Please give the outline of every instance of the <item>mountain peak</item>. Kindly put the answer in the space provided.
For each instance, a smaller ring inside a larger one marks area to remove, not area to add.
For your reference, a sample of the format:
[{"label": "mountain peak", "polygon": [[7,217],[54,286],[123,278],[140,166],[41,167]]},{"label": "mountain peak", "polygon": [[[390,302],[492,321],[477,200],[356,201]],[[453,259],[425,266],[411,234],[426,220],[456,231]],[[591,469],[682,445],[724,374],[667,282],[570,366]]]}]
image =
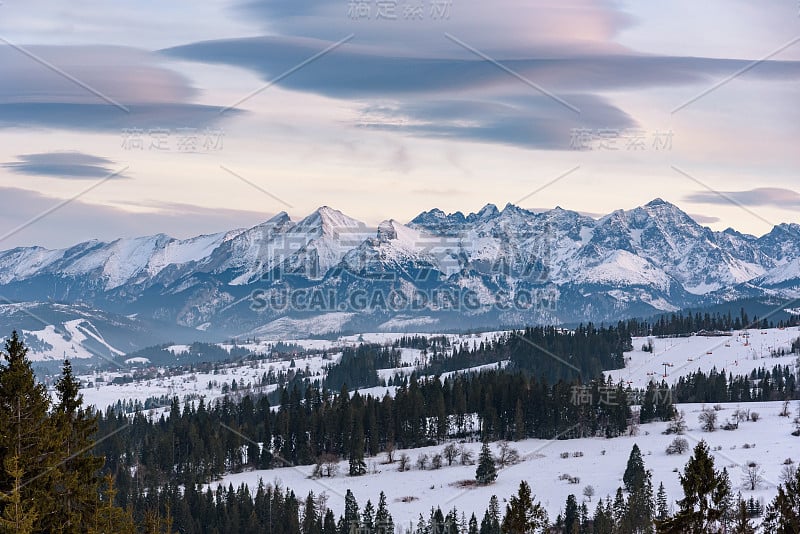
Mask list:
[{"label": "mountain peak", "polygon": [[364,227],[364,223],[352,218],[337,210],[328,206],[322,206],[296,224],[296,228],[303,231],[313,228],[318,228],[325,233],[335,233],[343,229],[348,229]]},{"label": "mountain peak", "polygon": [[499,211],[495,204],[488,203],[476,213],[472,213],[467,216],[467,221],[471,222],[477,220],[486,220],[494,217],[499,214]]},{"label": "mountain peak", "polygon": [[652,200],[645,205],[645,207],[653,207],[668,206],[675,207],[674,205],[666,201],[659,197],[656,197],[656,198]]}]

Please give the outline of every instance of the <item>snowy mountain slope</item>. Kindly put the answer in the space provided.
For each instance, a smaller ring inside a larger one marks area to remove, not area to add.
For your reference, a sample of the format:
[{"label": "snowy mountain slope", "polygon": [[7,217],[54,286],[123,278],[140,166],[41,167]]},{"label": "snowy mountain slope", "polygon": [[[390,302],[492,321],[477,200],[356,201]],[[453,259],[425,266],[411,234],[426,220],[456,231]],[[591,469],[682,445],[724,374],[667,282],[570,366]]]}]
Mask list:
[{"label": "snowy mountain slope", "polygon": [[[348,330],[372,330],[381,325],[414,324],[413,317],[424,316],[431,330],[552,322],[601,321],[742,299],[793,297],[799,294],[800,225],[785,224],[758,238],[733,231],[711,232],[671,203],[656,199],[643,206],[594,219],[562,208],[537,213],[509,204],[501,210],[490,204],[475,213],[446,214],[438,209],[423,212],[406,225],[390,219],[373,228],[325,205],[297,222],[283,212],[254,227],[181,240],[163,234],[105,242],[89,241],[65,249],[21,248],[0,252],[0,294],[15,301],[85,303],[95,308],[205,331],[212,335],[234,335],[265,328],[276,335],[290,334],[294,319],[314,327],[311,318],[332,313],[346,313],[339,326]],[[371,297],[370,306],[353,302],[353,295]],[[399,294],[404,305],[392,307],[384,304]]]},{"label": "snowy mountain slope", "polygon": [[15,329],[20,333],[29,349],[29,357],[35,362],[62,361],[65,357],[83,359],[107,360],[138,349],[171,340],[193,341],[204,337],[201,333],[161,322],[119,315],[81,305],[49,303],[29,303],[0,303],[0,331],[5,338]]},{"label": "snowy mountain slope", "polygon": [[[751,329],[734,332],[729,336],[696,336],[673,338],[634,338],[633,343],[634,351],[625,353],[626,367],[621,369],[604,372],[616,382],[623,381],[635,388],[645,388],[650,381],[674,383],[681,377],[698,370],[708,373],[714,368],[721,372],[745,375],[761,367],[771,368],[776,365],[795,366],[799,356],[791,353],[792,342],[800,336],[800,330],[796,327],[781,329]],[[654,342],[654,353],[644,352],[639,349],[650,339]],[[772,356],[782,350],[786,352],[785,356]]]}]

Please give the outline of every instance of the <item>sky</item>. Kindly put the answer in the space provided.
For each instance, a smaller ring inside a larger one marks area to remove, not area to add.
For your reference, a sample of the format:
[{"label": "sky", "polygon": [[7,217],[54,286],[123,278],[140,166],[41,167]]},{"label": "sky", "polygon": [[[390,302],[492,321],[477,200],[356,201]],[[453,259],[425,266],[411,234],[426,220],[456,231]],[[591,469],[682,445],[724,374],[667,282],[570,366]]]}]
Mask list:
[{"label": "sky", "polygon": [[374,226],[388,217],[404,222],[431,208],[469,213],[489,203],[541,210],[559,206],[592,215],[636,207],[658,197],[678,205],[703,225],[761,235],[780,222],[798,222],[800,151],[800,5],[794,0],[751,1],[731,0],[648,2],[600,0],[527,1],[425,0],[243,0],[106,2],[101,0],[5,0],[0,7],[0,249],[26,246],[65,247],[80,241],[165,233],[179,238],[254,225],[283,210],[297,220],[325,204]]}]

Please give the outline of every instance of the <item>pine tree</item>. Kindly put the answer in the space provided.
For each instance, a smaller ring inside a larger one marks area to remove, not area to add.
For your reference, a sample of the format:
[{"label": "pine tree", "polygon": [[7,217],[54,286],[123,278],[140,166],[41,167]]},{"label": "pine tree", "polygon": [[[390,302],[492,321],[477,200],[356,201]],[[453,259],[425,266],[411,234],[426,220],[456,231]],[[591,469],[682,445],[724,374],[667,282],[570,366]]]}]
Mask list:
[{"label": "pine tree", "polygon": [[[746,503],[740,496],[737,502],[735,514],[731,532],[735,534],[755,534],[755,530],[751,523]],[[784,533],[778,529],[773,529],[768,526],[764,532],[777,533]],[[785,531],[788,532],[798,532],[795,530],[793,531]]]},{"label": "pine tree", "polygon": [[800,532],[800,469],[795,471],[795,476],[785,481],[786,482],[778,487],[778,494],[768,506],[766,512],[764,522],[764,531],[777,534],[784,534]]},{"label": "pine tree", "polygon": [[94,444],[93,437],[97,430],[97,416],[92,414],[90,409],[83,408],[82,396],[79,392],[79,382],[74,378],[70,361],[65,359],[62,370],[62,375],[55,385],[57,397],[53,418],[59,430],[59,446],[63,459],[54,475],[56,482],[53,489],[57,513],[46,523],[52,528],[62,528],[64,533],[80,533],[98,505],[99,479],[98,474],[104,463],[104,459],[93,455],[91,450]]},{"label": "pine tree", "polygon": [[11,534],[30,534],[34,532],[34,525],[37,518],[37,513],[32,502],[27,502],[23,499],[22,488],[24,472],[19,466],[19,459],[15,456],[5,458],[4,466],[6,473],[12,478],[13,484],[11,492],[0,496],[4,505],[2,516],[0,516],[0,532]]},{"label": "pine tree", "polygon": [[[37,384],[30,362],[26,359],[27,349],[14,330],[11,338],[6,341],[4,357],[7,364],[0,367],[0,455],[4,469],[0,473],[0,492],[12,495],[16,488],[19,505],[26,509],[24,517],[16,512],[14,519],[22,525],[31,520],[35,531],[46,530],[42,522],[58,511],[52,493],[56,480],[56,469],[59,460],[58,449],[59,433],[48,413],[51,401],[43,384]],[[1,515],[5,515],[6,503]],[[25,479],[15,480],[23,475]],[[14,459],[10,464],[8,458]]]},{"label": "pine tree", "polygon": [[565,534],[579,534],[580,528],[580,516],[576,498],[574,494],[569,494],[566,500],[563,522]]},{"label": "pine tree", "polygon": [[360,476],[366,474],[367,470],[364,458],[364,438],[363,427],[357,419],[353,424],[353,430],[351,434],[351,438],[349,454],[349,476]]},{"label": "pine tree", "polygon": [[479,455],[478,464],[476,471],[476,480],[478,484],[485,485],[493,483],[497,477],[497,473],[494,458],[489,448],[488,442],[484,441]]},{"label": "pine tree", "polygon": [[613,518],[611,514],[607,509],[603,502],[602,497],[598,502],[593,518],[592,524],[593,534],[613,534]]},{"label": "pine tree", "polygon": [[510,498],[502,523],[502,532],[512,534],[524,534],[543,531],[547,525],[547,515],[545,511],[538,502],[534,503],[530,487],[525,481],[521,481],[517,494]]},{"label": "pine tree", "polygon": [[378,534],[394,534],[394,526],[393,519],[387,507],[386,497],[383,491],[380,491],[378,507],[375,516],[375,524]]},{"label": "pine tree", "polygon": [[656,499],[656,506],[657,514],[656,518],[661,521],[663,521],[669,517],[669,507],[666,492],[662,481],[659,485],[659,487]]},{"label": "pine tree", "polygon": [[655,513],[652,490],[651,473],[646,471],[643,482],[630,494],[626,505],[625,519],[626,531],[634,533],[649,533],[653,532],[653,521]]},{"label": "pine tree", "polygon": [[623,482],[625,486],[625,490],[631,494],[644,484],[645,474],[645,468],[640,449],[637,444],[634,444],[630,454],[623,477]]},{"label": "pine tree", "polygon": [[370,534],[374,532],[375,524],[375,511],[374,507],[369,499],[368,499],[366,504],[362,512],[361,528],[366,534]]},{"label": "pine tree", "polygon": [[358,528],[360,521],[358,504],[352,492],[348,489],[345,496],[345,506],[343,519],[340,531],[340,534],[349,534],[350,530]]},{"label": "pine tree", "polygon": [[714,462],[705,441],[699,441],[680,478],[684,493],[684,498],[678,501],[679,510],[674,516],[663,522],[657,522],[658,532],[671,533],[684,533],[688,532],[697,533],[711,532],[720,527],[724,504],[728,497],[729,488],[725,487],[724,479],[720,473],[714,470]]},{"label": "pine tree", "polygon": [[479,534],[477,519],[474,512],[473,512],[470,518],[468,527],[467,534]]}]

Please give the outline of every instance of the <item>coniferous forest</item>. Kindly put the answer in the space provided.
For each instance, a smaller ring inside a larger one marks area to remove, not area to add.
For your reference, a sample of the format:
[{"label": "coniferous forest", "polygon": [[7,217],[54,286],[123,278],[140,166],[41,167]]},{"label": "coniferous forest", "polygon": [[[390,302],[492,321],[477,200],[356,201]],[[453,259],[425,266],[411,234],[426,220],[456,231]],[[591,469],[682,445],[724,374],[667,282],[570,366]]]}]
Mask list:
[{"label": "coniferous forest", "polygon": [[[55,398],[36,380],[22,343],[14,332],[5,345],[4,363],[0,368],[0,460],[0,532],[120,532],[347,534],[351,532],[382,533],[395,530],[390,508],[383,493],[359,504],[349,491],[344,497],[344,513],[336,518],[324,495],[296,495],[291,488],[260,484],[258,488],[213,486],[226,473],[304,464],[323,470],[326,463],[347,459],[350,477],[366,473],[365,458],[390,451],[467,440],[490,442],[530,438],[563,439],[592,436],[615,437],[627,432],[632,422],[630,404],[640,403],[642,420],[669,419],[676,415],[669,396],[656,399],[656,386],[642,393],[603,380],[549,380],[521,364],[451,375],[442,380],[411,375],[397,382],[395,396],[376,397],[349,392],[345,374],[338,391],[328,388],[329,382],[293,381],[278,390],[276,407],[267,396],[228,397],[209,406],[202,400],[182,405],[174,398],[167,415],[153,419],[140,412],[129,414],[111,408],[100,414],[84,406],[68,360],[55,386]],[[661,487],[656,491],[639,449],[634,446],[617,495],[599,499],[593,511],[570,494],[560,515],[550,519],[525,480],[504,506],[493,496],[484,511],[434,508],[413,527],[402,527],[413,534],[488,534],[538,532],[749,532],[762,522],[767,532],[798,532],[800,528],[800,475],[785,481],[774,500],[765,507],[734,496],[726,470],[717,470],[705,442],[699,442],[679,479],[685,495],[671,513]],[[589,330],[569,342],[556,331],[530,329],[522,334],[560,353],[612,355],[630,342],[615,329]],[[672,391],[678,397],[693,395],[691,385],[703,379],[714,395],[728,398],[744,386],[724,375],[695,376]],[[477,462],[476,483],[492,484],[497,460],[485,446]],[[755,373],[782,383],[782,394],[794,386],[782,368]],[[512,362],[525,362],[511,336],[500,347]],[[344,365],[352,365],[367,355],[355,349]],[[752,399],[767,394],[749,381]],[[595,338],[598,350],[584,346],[587,338]],[[391,350],[382,356],[392,363]]]}]

